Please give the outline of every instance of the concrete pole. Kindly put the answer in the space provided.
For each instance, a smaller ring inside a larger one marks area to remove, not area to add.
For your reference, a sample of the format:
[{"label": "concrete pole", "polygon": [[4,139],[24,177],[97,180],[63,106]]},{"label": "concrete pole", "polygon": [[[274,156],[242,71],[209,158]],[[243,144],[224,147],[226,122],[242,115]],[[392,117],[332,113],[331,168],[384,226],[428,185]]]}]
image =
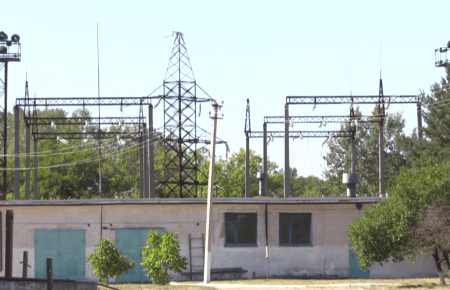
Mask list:
[{"label": "concrete pole", "polygon": [[10,278],[12,277],[13,265],[13,235],[14,229],[13,231],[14,219],[14,214],[13,210],[6,210],[6,231],[5,252],[5,277]]},{"label": "concrete pole", "polygon": [[33,188],[34,194],[34,200],[38,200],[38,155],[37,157],[38,151],[38,140],[36,139],[34,139],[34,166],[33,164],[34,170],[34,184]]},{"label": "concrete pole", "polygon": [[143,157],[143,137],[139,138],[139,148],[140,166],[139,178],[140,194],[140,198],[144,198],[144,176],[143,178],[144,173],[144,169],[143,162],[144,164]]},{"label": "concrete pole", "polygon": [[144,126],[143,130],[144,134],[143,138],[144,142],[144,146],[143,157],[144,167],[143,171],[144,175],[144,198],[149,198],[149,181],[148,162],[148,142],[147,127],[145,123]]},{"label": "concrete pole", "polygon": [[211,277],[210,278],[211,264],[211,256],[213,228],[212,214],[213,212],[213,193],[215,166],[215,151],[216,139],[217,117],[218,106],[219,105],[215,104],[213,114],[213,129],[211,135],[211,145],[210,162],[208,184],[207,210],[206,223],[206,235],[204,260],[204,283],[210,283]]},{"label": "concrete pole", "polygon": [[423,138],[422,125],[422,119],[421,108],[421,104],[419,100],[417,103],[417,115],[418,127],[417,131],[418,139],[422,139]]},{"label": "concrete pole", "polygon": [[268,192],[268,162],[267,145],[268,147],[267,140],[267,123],[264,123],[263,126],[263,170],[265,174],[263,181],[264,190],[263,188],[264,195],[269,195]]},{"label": "concrete pole", "polygon": [[285,132],[284,136],[285,146],[285,152],[284,173],[284,198],[288,198],[291,196],[290,189],[290,179],[289,181],[290,174],[289,153],[289,106],[287,103],[285,106]]},{"label": "concrete pole", "polygon": [[246,146],[245,173],[245,196],[246,198],[250,198],[250,156],[249,140],[249,136],[247,134],[246,139]]},{"label": "concrete pole", "polygon": [[20,130],[19,107],[15,105],[14,109],[15,121],[15,159],[14,190],[14,195],[16,200],[20,200]]},{"label": "concrete pole", "polygon": [[152,198],[156,198],[155,182],[154,167],[154,148],[155,138],[153,132],[153,105],[149,105],[149,136],[148,134],[149,140],[149,197]]},{"label": "concrete pole", "polygon": [[[379,129],[379,192],[380,196],[385,196],[385,179],[384,168],[385,164],[384,159],[384,134],[383,125],[384,109],[381,118],[380,116]],[[381,112],[381,110],[378,111]]]},{"label": "concrete pole", "polygon": [[30,157],[31,150],[30,145],[30,126],[28,125],[26,125],[26,137],[25,135],[26,143],[26,169],[26,181],[25,194],[25,198],[26,200],[30,200],[30,185],[31,171],[30,166],[31,168]]},{"label": "concrete pole", "polygon": [[351,159],[351,173],[354,174],[356,173],[356,148],[355,131],[353,131],[352,136],[352,145],[351,150],[352,148],[351,154],[352,152]]}]

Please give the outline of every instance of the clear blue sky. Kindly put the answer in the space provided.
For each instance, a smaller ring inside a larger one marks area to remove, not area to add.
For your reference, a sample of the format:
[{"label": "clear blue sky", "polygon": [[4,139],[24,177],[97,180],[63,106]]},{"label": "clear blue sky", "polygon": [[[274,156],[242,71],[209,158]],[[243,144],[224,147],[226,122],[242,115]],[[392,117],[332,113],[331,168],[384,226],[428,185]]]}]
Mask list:
[{"label": "clear blue sky", "polygon": [[[450,8],[450,1],[251,1],[33,1],[2,1],[0,28],[9,35],[16,33],[21,36],[23,62],[10,64],[8,105],[11,111],[17,97],[24,97],[25,74],[27,66],[31,96],[44,97],[97,97],[97,69],[96,26],[99,22],[101,96],[146,96],[162,83],[173,43],[172,31],[183,32],[197,82],[213,97],[224,102],[225,119],[219,122],[218,135],[229,142],[231,151],[236,151],[245,145],[244,124],[246,99],[250,98],[253,130],[262,130],[263,116],[282,115],[286,95],[348,95],[350,91],[350,72],[352,94],[373,95],[378,93],[381,42],[381,63],[385,95],[418,94],[420,88],[429,91],[430,85],[444,76],[444,69],[434,68],[434,49],[445,45],[450,38],[448,12]],[[321,146],[323,140],[305,140],[296,142],[291,152],[291,166],[297,167],[302,175],[320,175],[324,165],[321,158],[326,152]],[[291,115],[348,115],[348,105],[338,106],[320,106],[312,113],[312,106],[291,106]],[[415,105],[400,106],[391,106],[390,111],[404,111],[409,134],[416,125]],[[269,146],[269,157],[283,167],[283,140],[279,139]],[[210,131],[211,125],[206,108],[202,107],[202,117],[197,124]],[[262,155],[262,139],[252,139],[250,147]],[[155,116],[155,126],[162,126],[162,105]],[[121,115],[119,108],[112,108],[101,113],[112,116]],[[294,130],[317,130],[316,126],[302,127],[295,125]],[[137,116],[138,110],[125,109],[124,115]],[[363,106],[363,113],[370,113],[372,106]],[[282,130],[282,126],[271,125],[269,129]],[[221,148],[217,153],[223,156],[225,151]]]}]

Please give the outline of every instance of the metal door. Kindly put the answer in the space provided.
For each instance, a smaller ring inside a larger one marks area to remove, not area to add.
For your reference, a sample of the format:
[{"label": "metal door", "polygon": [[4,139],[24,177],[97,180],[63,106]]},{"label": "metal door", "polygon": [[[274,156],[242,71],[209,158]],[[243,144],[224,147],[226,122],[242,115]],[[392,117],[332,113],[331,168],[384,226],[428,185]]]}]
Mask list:
[{"label": "metal door", "polygon": [[35,277],[46,279],[46,258],[53,258],[54,279],[66,279],[75,280],[78,282],[85,282],[85,269],[86,265],[85,256],[85,230],[35,230]]},{"label": "metal door", "polygon": [[137,282],[148,281],[151,279],[146,276],[144,271],[144,267],[139,264],[142,262],[142,252],[141,248],[145,246],[149,231],[151,230],[155,231],[156,230],[162,234],[165,229],[116,229],[116,247],[125,255],[130,259],[134,260],[137,263],[135,267],[127,273],[123,273],[123,276],[120,278],[116,278],[116,282]]},{"label": "metal door", "polygon": [[370,277],[370,270],[364,271],[359,267],[359,261],[356,254],[351,248],[351,244],[349,250],[349,262],[350,274],[350,278],[356,278],[369,279]]}]

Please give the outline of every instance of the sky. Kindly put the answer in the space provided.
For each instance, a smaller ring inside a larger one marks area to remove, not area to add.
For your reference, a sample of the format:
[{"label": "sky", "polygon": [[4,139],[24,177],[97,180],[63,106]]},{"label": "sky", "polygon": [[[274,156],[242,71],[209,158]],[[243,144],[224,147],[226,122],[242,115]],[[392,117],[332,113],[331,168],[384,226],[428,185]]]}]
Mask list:
[{"label": "sky", "polygon": [[[445,46],[450,39],[448,15],[450,1],[308,1],[112,1],[42,1],[3,0],[1,6],[0,30],[10,35],[16,33],[21,36],[22,62],[9,65],[8,109],[12,110],[16,98],[23,98],[27,73],[31,97],[97,97],[97,23],[99,28],[100,92],[103,97],[145,96],[162,84],[173,44],[172,31],[179,31],[183,33],[196,81],[212,98],[225,103],[221,111],[225,117],[218,122],[217,134],[221,139],[227,141],[232,153],[245,147],[244,127],[245,123],[246,99],[250,99],[252,131],[262,131],[263,116],[283,116],[286,96],[343,95],[377,95],[381,68],[385,95],[417,95],[421,89],[428,93],[431,84],[439,82],[445,71],[434,66],[434,49]],[[327,152],[322,139],[290,140],[290,164],[303,176],[315,175],[320,177],[325,165],[322,158]],[[290,115],[349,115],[348,105],[320,105],[313,111],[310,105],[290,106]],[[417,125],[416,105],[390,105],[389,112],[402,112],[406,122],[405,132],[409,135]],[[284,139],[275,139],[268,147],[269,158],[283,168],[284,152]],[[138,107],[125,108],[122,114],[117,107],[102,109],[102,116],[138,116]],[[197,125],[209,131],[213,124],[207,113],[213,108],[203,106]],[[162,106],[155,109],[155,127],[163,127],[163,113]],[[250,148],[262,156],[262,139],[251,139]],[[319,130],[318,125],[297,125],[291,130]],[[370,105],[362,105],[362,114],[369,114],[374,108]],[[283,125],[269,125],[267,130],[283,130]],[[225,146],[219,146],[216,153],[225,158]],[[98,116],[97,108],[92,107],[93,116]],[[326,129],[339,129],[329,124]],[[64,108],[70,113],[73,108]]]}]

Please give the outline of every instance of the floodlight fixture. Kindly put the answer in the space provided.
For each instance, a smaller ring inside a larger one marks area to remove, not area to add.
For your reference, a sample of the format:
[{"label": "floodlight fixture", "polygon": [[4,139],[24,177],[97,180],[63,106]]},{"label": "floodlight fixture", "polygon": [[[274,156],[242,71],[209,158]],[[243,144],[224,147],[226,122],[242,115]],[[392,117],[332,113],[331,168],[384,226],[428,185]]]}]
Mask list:
[{"label": "floodlight fixture", "polygon": [[7,47],[5,46],[1,46],[0,49],[0,54],[6,54],[7,52]]},{"label": "floodlight fixture", "polygon": [[448,41],[447,46],[449,49],[450,47],[450,41]]},{"label": "floodlight fixture", "polygon": [[8,36],[5,32],[1,31],[0,34],[0,41],[7,41],[8,37]]},{"label": "floodlight fixture", "polygon": [[16,43],[20,41],[20,36],[17,34],[13,34],[11,38],[12,42],[15,42]]}]

